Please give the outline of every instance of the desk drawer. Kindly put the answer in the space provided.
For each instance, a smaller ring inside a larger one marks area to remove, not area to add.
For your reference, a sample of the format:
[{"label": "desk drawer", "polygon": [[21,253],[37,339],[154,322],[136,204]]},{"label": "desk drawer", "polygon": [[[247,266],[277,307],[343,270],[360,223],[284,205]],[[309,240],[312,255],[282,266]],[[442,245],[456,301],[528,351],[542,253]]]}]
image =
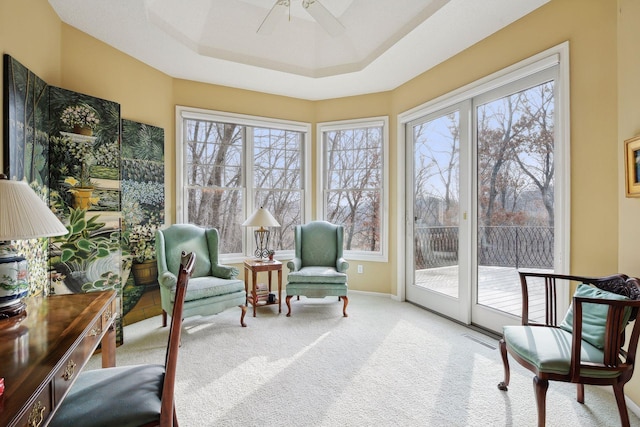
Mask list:
[{"label": "desk drawer", "polygon": [[27,410],[15,425],[21,427],[35,427],[44,426],[46,421],[50,416],[52,409],[52,402],[51,385],[49,382],[36,397],[33,402],[34,402]]}]

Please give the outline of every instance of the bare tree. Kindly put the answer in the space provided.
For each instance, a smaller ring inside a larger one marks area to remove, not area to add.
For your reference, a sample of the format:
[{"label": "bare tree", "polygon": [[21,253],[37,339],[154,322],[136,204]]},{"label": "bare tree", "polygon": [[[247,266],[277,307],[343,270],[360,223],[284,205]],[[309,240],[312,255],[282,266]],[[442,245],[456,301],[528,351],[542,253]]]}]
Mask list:
[{"label": "bare tree", "polygon": [[326,217],[328,221],[341,224],[345,227],[345,248],[352,250],[380,250],[381,212],[382,155],[382,129],[376,127],[359,129],[341,130],[325,133],[326,171]]},{"label": "bare tree", "polygon": [[554,123],[553,119],[554,107],[553,83],[546,83],[525,92],[522,106],[524,113],[521,119],[523,131],[516,140],[519,149],[513,157],[522,170],[529,178],[531,182],[540,192],[543,204],[548,214],[548,223],[550,227],[554,227],[554,206],[553,199],[554,177]]}]

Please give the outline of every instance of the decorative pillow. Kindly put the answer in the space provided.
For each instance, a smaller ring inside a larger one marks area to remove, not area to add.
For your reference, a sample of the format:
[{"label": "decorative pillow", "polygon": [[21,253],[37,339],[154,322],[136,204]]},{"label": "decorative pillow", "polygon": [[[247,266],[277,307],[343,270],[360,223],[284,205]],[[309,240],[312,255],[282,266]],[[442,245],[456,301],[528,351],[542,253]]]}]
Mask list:
[{"label": "decorative pillow", "polygon": [[[604,347],[604,339],[606,326],[606,322],[609,306],[604,304],[584,303],[582,313],[582,339],[601,349]],[[629,300],[626,296],[602,290],[587,284],[579,284],[574,295],[578,297],[619,300]],[[559,327],[569,332],[573,332],[573,307],[572,303]],[[630,309],[626,308],[622,327],[626,326],[631,313]]]}]

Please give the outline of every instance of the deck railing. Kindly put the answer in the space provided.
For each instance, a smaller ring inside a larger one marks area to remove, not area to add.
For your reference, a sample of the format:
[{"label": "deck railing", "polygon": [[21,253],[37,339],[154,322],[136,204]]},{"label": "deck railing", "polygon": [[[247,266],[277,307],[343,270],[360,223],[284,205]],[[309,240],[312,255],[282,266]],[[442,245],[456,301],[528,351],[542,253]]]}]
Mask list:
[{"label": "deck railing", "polygon": [[[489,266],[499,266],[519,268],[553,268],[553,256],[554,240],[553,227],[507,226],[479,227],[478,238],[478,260],[480,265]],[[458,236],[459,232],[457,226],[445,227],[415,227],[415,255],[416,269],[450,266],[458,264]]]}]

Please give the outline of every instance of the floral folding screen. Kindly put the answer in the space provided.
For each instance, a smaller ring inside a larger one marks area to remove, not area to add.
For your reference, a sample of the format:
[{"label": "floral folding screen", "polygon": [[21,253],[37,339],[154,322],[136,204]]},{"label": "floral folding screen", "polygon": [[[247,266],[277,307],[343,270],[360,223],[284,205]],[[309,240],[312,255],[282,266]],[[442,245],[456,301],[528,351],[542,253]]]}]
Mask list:
[{"label": "floral folding screen", "polygon": [[[130,277],[131,259],[129,238],[136,225],[154,230],[164,222],[164,131],[160,128],[128,121],[121,121],[119,104],[114,102],[48,85],[9,55],[4,55],[4,172],[14,179],[25,179],[39,193],[71,232],[66,236],[16,243],[29,262],[31,294],[72,293],[111,289],[116,290],[122,303],[121,316],[125,315],[138,301],[144,289]],[[118,327],[119,342],[123,341],[120,321]]]},{"label": "floral folding screen", "polygon": [[50,207],[72,231],[68,235],[54,238],[50,241],[50,264],[53,277],[52,285],[55,293],[80,292],[108,289],[122,291],[120,232],[120,159],[119,152],[120,106],[116,103],[51,86],[49,116],[50,150],[49,155]]},{"label": "floral folding screen", "polygon": [[164,129],[157,127],[128,120],[122,120],[121,163],[121,197],[123,229],[122,237],[124,250],[128,252],[125,268],[131,268],[134,287],[128,282],[124,292],[129,296],[124,303],[128,305],[135,305],[144,286],[156,283],[157,277],[157,269],[155,253],[155,231],[164,224],[165,203],[164,182]]},{"label": "floral folding screen", "polygon": [[[3,108],[4,116],[3,139],[3,172],[11,179],[24,180],[47,202],[48,196],[49,164],[47,160],[49,147],[47,126],[49,106],[49,92],[46,82],[8,55],[4,55],[4,91]],[[47,282],[47,239],[16,241],[17,250],[29,261],[30,293],[34,295],[43,291],[43,284]]]}]

